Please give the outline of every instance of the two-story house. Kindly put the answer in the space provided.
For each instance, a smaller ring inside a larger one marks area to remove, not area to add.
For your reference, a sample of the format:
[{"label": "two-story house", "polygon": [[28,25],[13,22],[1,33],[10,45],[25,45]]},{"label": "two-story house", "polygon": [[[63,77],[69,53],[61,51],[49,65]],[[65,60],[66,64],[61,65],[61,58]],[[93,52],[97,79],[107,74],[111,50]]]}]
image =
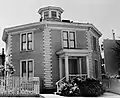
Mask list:
[{"label": "two-story house", "polygon": [[102,34],[101,33],[93,24],[85,23],[76,23],[72,21],[68,20],[61,20],[61,14],[63,13],[63,9],[59,7],[47,6],[49,7],[40,8],[38,12],[41,16],[40,20],[39,22],[31,23],[27,24],[4,29],[2,40],[6,43],[6,50],[7,54],[10,54],[9,61],[10,59],[10,63],[14,65],[16,70],[15,75],[17,76],[29,78],[27,77],[40,77],[40,86],[41,92],[47,89],[55,89],[56,87],[55,83],[61,79],[61,78],[66,77],[67,82],[71,77],[78,75],[84,75],[88,77],[100,78],[100,56],[99,43],[99,39]]}]

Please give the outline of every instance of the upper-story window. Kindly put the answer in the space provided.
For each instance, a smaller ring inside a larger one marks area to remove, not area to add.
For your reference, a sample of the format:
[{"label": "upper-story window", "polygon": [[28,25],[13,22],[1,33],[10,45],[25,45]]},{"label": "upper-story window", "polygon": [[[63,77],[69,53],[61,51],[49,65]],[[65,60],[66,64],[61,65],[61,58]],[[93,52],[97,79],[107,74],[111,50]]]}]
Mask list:
[{"label": "upper-story window", "polygon": [[52,18],[56,18],[57,16],[57,12],[55,11],[51,11],[51,14]]},{"label": "upper-story window", "polygon": [[20,48],[22,48],[19,50],[24,51],[29,50],[33,50],[33,33],[31,32],[27,33],[23,33],[19,36],[21,36],[20,46],[21,44]]},{"label": "upper-story window", "polygon": [[75,48],[75,32],[71,31],[63,31],[63,48]]},{"label": "upper-story window", "polygon": [[44,16],[45,20],[47,18],[49,18],[49,11],[45,11],[47,12],[44,12]]},{"label": "upper-story window", "polygon": [[96,37],[93,36],[93,50],[97,50],[97,46],[96,43],[97,45],[96,41],[97,43],[96,39],[97,41]]},{"label": "upper-story window", "polygon": [[70,47],[71,48],[75,48],[75,32],[71,32],[70,30],[69,35]]},{"label": "upper-story window", "polygon": [[68,48],[69,46],[68,33],[68,31],[63,31],[63,46],[64,48]]}]

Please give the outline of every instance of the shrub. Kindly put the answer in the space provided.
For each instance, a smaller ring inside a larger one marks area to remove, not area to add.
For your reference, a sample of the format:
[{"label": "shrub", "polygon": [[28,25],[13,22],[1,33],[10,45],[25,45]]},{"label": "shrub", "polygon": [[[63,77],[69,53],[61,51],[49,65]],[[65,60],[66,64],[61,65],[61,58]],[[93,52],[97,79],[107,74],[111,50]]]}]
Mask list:
[{"label": "shrub", "polygon": [[98,80],[92,78],[88,78],[85,80],[84,80],[79,77],[77,77],[75,78],[69,82],[66,82],[61,85],[63,85],[61,89],[60,95],[65,96],[85,96],[88,97],[86,96],[92,97],[96,97],[97,96],[104,95],[102,94],[106,91],[105,90],[103,87],[102,83]]}]

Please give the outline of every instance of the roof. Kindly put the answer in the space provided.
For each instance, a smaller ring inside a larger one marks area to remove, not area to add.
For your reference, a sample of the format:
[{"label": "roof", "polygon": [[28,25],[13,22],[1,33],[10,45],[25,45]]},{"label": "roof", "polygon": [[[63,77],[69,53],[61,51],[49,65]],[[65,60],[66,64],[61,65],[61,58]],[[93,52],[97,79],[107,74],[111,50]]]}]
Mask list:
[{"label": "roof", "polygon": [[62,14],[64,10],[62,8],[53,6],[47,6],[49,7],[44,7],[39,9],[38,13],[41,14],[43,12],[41,11],[50,10],[59,10]]}]

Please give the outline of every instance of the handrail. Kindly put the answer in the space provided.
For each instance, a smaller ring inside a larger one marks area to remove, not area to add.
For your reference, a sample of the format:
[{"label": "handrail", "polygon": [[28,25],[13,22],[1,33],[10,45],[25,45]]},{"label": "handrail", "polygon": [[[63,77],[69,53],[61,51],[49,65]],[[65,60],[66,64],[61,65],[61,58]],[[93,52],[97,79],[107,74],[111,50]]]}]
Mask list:
[{"label": "handrail", "polygon": [[69,74],[69,76],[87,76],[87,74]]},{"label": "handrail", "polygon": [[64,77],[61,79],[57,82],[56,81],[56,85],[59,85],[57,84],[66,78],[67,77]]}]

